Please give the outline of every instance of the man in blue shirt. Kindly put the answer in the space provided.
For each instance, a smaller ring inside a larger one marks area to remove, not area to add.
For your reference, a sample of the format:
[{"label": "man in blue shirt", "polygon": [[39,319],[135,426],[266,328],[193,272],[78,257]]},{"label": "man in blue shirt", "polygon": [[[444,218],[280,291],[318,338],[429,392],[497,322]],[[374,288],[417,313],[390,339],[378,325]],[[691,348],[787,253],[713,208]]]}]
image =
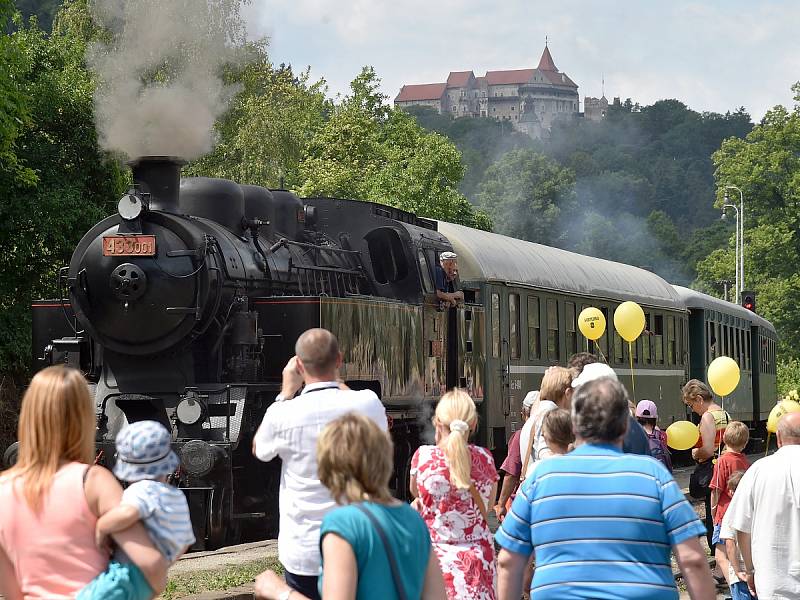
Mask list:
[{"label": "man in blue shirt", "polygon": [[498,590],[500,600],[516,600],[521,597],[523,572],[531,554],[535,554],[536,567],[530,593],[536,600],[617,598],[659,600],[678,600],[670,561],[670,550],[674,551],[692,600],[714,599],[714,587],[706,557],[698,539],[706,530],[671,475],[661,463],[651,457],[622,453],[622,443],[628,424],[628,398],[624,387],[616,380],[606,377],[584,383],[576,390],[572,400],[572,412],[577,448],[571,453],[541,461],[523,485],[495,538],[502,549],[498,557]]}]

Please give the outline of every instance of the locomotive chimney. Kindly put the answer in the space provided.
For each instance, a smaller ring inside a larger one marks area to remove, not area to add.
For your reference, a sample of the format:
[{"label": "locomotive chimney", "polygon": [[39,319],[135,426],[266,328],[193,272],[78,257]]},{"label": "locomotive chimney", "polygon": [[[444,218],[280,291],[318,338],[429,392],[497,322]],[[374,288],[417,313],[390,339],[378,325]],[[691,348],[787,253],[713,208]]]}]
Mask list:
[{"label": "locomotive chimney", "polygon": [[173,213],[179,213],[178,200],[181,167],[187,162],[179,157],[169,156],[143,156],[126,163],[132,168],[134,184],[141,192],[150,194],[149,209]]}]

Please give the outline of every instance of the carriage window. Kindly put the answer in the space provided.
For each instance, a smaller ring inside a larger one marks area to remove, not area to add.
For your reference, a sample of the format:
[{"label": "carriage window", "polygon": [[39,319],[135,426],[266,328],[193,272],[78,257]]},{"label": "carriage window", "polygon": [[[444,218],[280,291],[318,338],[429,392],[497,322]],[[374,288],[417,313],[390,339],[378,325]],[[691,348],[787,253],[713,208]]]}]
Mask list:
[{"label": "carriage window", "polygon": [[654,331],[653,344],[655,348],[655,364],[664,364],[664,351],[663,340],[664,334],[663,315],[654,315]]},{"label": "carriage window", "polygon": [[517,360],[520,356],[520,334],[519,330],[520,324],[519,301],[519,294],[509,294],[508,298],[509,302],[510,342],[510,357]]},{"label": "carriage window", "polygon": [[689,349],[688,318],[683,321],[683,332],[682,355],[682,364],[687,366],[688,362]]},{"label": "carriage window", "polygon": [[539,300],[537,297],[528,295],[527,298],[527,316],[528,338],[528,359],[531,360],[539,359],[541,355]]},{"label": "carriage window", "polygon": [[423,250],[418,250],[418,256],[419,266],[423,284],[425,292],[430,294],[434,292],[434,289],[431,277],[431,272],[429,267]]},{"label": "carriage window", "polygon": [[557,300],[553,299],[547,299],[547,326],[548,332],[547,349],[548,359],[558,361],[560,356],[558,329],[558,309]]},{"label": "carriage window", "polygon": [[642,359],[644,364],[649,364],[652,362],[651,349],[651,340],[652,332],[651,317],[650,313],[645,313],[645,329],[641,337],[642,341]]},{"label": "carriage window", "polygon": [[751,341],[751,334],[749,330],[745,332],[745,363],[748,369],[752,369],[751,362],[751,345],[750,347]]},{"label": "carriage window", "polygon": [[614,358],[615,363],[623,363],[623,341],[620,335],[614,330],[613,334]]},{"label": "carriage window", "polygon": [[575,304],[570,302],[565,302],[565,318],[566,340],[567,352],[569,356],[577,352],[577,344]]},{"label": "carriage window", "polygon": [[464,310],[464,315],[465,348],[465,352],[470,353],[473,351],[474,343],[474,323],[472,310]]},{"label": "carriage window", "polygon": [[609,356],[609,349],[608,345],[609,341],[610,329],[613,329],[613,323],[609,319],[609,312],[607,307],[599,307],[604,316],[606,323],[606,330],[601,337],[599,341],[600,350],[602,354],[602,358],[607,361]]},{"label": "carriage window", "polygon": [[668,364],[672,365],[676,364],[676,343],[675,320],[675,316],[667,316],[667,360]]},{"label": "carriage window", "polygon": [[711,362],[716,356],[716,340],[715,336],[712,322],[708,321],[706,324],[706,331],[708,362]]},{"label": "carriage window", "polygon": [[751,358],[750,353],[750,331],[748,326],[743,333],[743,345],[742,349],[743,355],[743,361],[745,365],[748,370],[752,370]]},{"label": "carriage window", "polygon": [[492,357],[497,358],[500,356],[500,301],[499,294],[493,293],[491,296],[491,313]]}]

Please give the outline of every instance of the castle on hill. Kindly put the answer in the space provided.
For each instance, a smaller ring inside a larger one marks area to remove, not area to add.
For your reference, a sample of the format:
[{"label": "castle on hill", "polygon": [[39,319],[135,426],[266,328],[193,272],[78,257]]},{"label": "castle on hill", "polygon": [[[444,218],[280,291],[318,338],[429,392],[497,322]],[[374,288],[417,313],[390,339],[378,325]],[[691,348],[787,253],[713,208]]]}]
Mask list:
[{"label": "castle on hill", "polygon": [[[558,71],[546,43],[537,68],[526,69],[489,71],[482,77],[476,77],[473,71],[450,72],[446,82],[442,83],[404,85],[394,100],[395,107],[426,106],[434,108],[440,114],[449,114],[455,117],[486,117],[509,122],[517,130],[536,138],[548,137],[553,124],[560,119],[580,117],[578,85],[563,72]],[[584,119],[600,120],[605,117],[609,104],[604,95],[600,98],[584,97]]]}]

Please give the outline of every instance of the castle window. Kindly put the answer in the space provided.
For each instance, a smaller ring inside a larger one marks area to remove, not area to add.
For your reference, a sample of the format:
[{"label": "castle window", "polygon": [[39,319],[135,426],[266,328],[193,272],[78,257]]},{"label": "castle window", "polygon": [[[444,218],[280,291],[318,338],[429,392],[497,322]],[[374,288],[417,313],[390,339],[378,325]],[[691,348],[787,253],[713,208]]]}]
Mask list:
[{"label": "castle window", "polygon": [[515,109],[515,107],[513,106],[511,106],[511,111],[514,111]]}]

